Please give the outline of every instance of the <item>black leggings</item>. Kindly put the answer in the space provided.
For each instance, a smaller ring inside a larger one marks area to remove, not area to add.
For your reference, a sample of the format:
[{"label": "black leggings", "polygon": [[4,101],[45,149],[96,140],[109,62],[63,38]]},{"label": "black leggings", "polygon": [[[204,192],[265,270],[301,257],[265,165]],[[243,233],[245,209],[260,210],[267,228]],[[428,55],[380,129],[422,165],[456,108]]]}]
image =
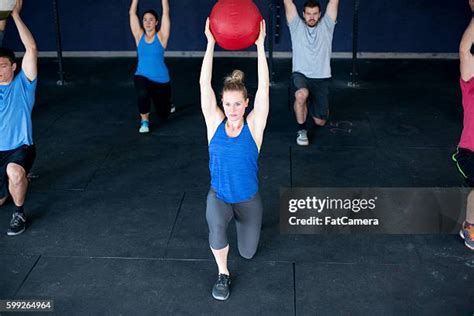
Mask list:
[{"label": "black leggings", "polygon": [[150,113],[151,105],[152,100],[154,104],[157,112],[158,117],[161,119],[167,119],[170,113],[171,99],[171,87],[170,83],[158,83],[150,80],[145,77],[141,76],[135,76],[135,88],[137,92],[138,100],[138,109],[140,114],[146,114]]}]

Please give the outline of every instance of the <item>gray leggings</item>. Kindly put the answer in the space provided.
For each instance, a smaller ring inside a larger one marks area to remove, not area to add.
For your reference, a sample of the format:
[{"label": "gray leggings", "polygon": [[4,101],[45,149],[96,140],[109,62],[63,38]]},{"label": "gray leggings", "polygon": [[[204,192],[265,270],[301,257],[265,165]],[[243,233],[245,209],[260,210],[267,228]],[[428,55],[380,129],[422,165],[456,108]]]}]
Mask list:
[{"label": "gray leggings", "polygon": [[215,191],[211,188],[207,197],[207,202],[206,217],[209,229],[209,242],[212,249],[219,250],[224,248],[228,245],[227,234],[227,229],[228,225],[233,218],[235,219],[238,242],[238,247],[240,255],[247,259],[251,259],[256,252],[260,236],[261,227],[262,221],[263,209],[260,196],[258,192],[248,201],[232,204],[227,203],[217,198]]}]

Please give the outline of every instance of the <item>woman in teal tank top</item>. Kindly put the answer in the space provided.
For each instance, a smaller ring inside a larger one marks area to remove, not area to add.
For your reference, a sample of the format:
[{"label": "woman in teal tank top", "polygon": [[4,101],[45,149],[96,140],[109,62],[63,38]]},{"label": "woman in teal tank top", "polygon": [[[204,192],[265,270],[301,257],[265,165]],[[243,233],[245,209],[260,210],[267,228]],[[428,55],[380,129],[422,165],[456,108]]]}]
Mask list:
[{"label": "woman in teal tank top", "polygon": [[231,220],[235,219],[239,252],[241,256],[247,259],[251,259],[257,251],[261,228],[263,209],[258,191],[257,162],[269,111],[269,72],[265,54],[264,42],[265,38],[265,22],[261,21],[260,34],[256,42],[258,57],[258,87],[255,97],[253,109],[245,119],[244,115],[249,103],[246,87],[243,82],[244,74],[240,70],[236,70],[225,80],[222,92],[222,110],[217,104],[216,97],[211,85],[213,56],[215,44],[215,39],[210,31],[208,18],[205,31],[208,42],[202,66],[200,79],[201,105],[206,124],[209,148],[211,179],[211,186],[207,199],[206,215],[209,231],[209,243],[218,267],[218,278],[212,290],[212,296],[218,300],[225,300],[229,298],[230,292],[230,275],[227,265],[229,246],[227,239],[227,226]]},{"label": "woman in teal tank top", "polygon": [[164,61],[164,52],[167,45],[170,33],[170,26],[169,5],[168,0],[162,0],[162,9],[163,11],[160,30],[156,31],[159,22],[157,13],[153,10],[149,10],[144,13],[142,22],[141,24],[137,14],[138,0],[132,0],[130,11],[130,26],[137,47],[138,61],[137,70],[135,74],[135,86],[138,98],[138,106],[141,122],[139,133],[149,133],[149,119],[152,100],[156,108],[159,119],[163,121],[168,118],[171,108],[171,88],[169,74],[168,70]]}]

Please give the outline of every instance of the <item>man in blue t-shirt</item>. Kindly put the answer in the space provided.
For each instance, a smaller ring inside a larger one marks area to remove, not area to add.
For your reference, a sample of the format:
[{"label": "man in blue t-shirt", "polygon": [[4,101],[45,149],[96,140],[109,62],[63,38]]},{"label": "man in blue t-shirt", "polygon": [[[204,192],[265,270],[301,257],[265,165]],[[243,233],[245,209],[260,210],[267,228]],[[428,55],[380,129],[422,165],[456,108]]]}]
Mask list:
[{"label": "man in blue t-shirt", "polygon": [[291,84],[295,98],[294,109],[298,126],[297,144],[301,146],[310,145],[307,135],[306,120],[309,111],[316,125],[325,126],[329,113],[329,104],[328,97],[331,74],[330,62],[332,51],[332,41],[338,12],[339,0],[329,0],[325,14],[321,17],[321,4],[314,0],[309,0],[304,3],[303,20],[299,17],[296,7],[292,0],[284,0],[285,11],[292,41],[293,61]]},{"label": "man in blue t-shirt", "polygon": [[4,204],[10,194],[15,208],[7,235],[12,236],[21,234],[26,228],[26,218],[23,208],[28,185],[27,175],[34,161],[36,151],[33,143],[31,114],[35,100],[35,92],[37,80],[37,50],[35,41],[31,33],[21,19],[20,14],[23,0],[17,0],[16,5],[12,12],[11,17],[14,21],[21,39],[26,51],[22,61],[20,72],[15,76],[17,65],[13,51],[5,48],[0,48],[0,206]]}]

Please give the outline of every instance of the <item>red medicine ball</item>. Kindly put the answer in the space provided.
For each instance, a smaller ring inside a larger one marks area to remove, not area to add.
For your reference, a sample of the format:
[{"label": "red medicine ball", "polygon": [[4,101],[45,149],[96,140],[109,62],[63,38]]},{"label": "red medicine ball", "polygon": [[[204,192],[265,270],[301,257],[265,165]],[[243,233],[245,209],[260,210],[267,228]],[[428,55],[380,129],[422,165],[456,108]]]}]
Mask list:
[{"label": "red medicine ball", "polygon": [[224,49],[229,50],[239,50],[247,48],[253,45],[258,37],[260,30],[260,23],[262,17],[258,8],[251,0],[219,0],[212,9],[210,16],[210,29],[218,45]]}]

